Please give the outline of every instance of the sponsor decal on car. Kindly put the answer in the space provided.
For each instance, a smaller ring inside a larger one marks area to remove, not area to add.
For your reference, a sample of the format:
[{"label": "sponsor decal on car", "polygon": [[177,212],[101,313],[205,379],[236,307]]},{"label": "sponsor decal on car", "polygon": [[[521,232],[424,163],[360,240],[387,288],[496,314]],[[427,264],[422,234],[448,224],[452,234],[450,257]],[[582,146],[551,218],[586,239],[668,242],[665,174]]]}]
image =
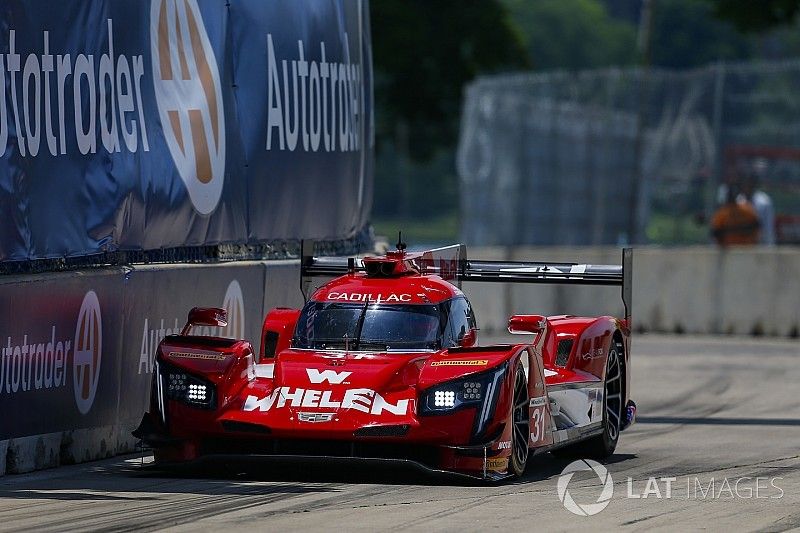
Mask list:
[{"label": "sponsor decal on car", "polygon": [[[267,412],[273,409],[281,409],[287,406],[294,407],[345,409],[352,409],[366,413],[377,415],[387,412],[397,415],[406,415],[409,410],[409,399],[402,399],[394,403],[390,403],[374,390],[366,388],[347,389],[341,395],[338,391],[334,397],[334,391],[326,391],[285,386],[273,390],[271,394],[262,398],[249,394],[243,406],[243,411],[254,411]],[[306,370],[309,380],[313,384],[327,383],[337,385],[350,383],[345,380],[353,373],[348,371],[339,372],[329,369],[321,370],[310,368]]]},{"label": "sponsor decal on car", "polygon": [[173,358],[196,359],[201,360],[205,360],[224,361],[228,356],[228,354],[208,353],[175,352],[170,352],[169,357]]},{"label": "sponsor decal on car", "polygon": [[351,293],[329,292],[326,299],[333,301],[363,302],[380,303],[391,303],[412,302],[412,295],[404,293],[397,294],[393,293],[387,295],[381,294]]},{"label": "sponsor decal on car", "polygon": [[603,352],[604,351],[600,348],[596,348],[598,349],[593,349],[588,351],[588,352],[582,354],[582,359],[584,360],[588,360],[598,358],[602,356]]},{"label": "sponsor decal on car", "polygon": [[543,396],[539,397],[535,397],[530,399],[530,407],[536,407],[546,405],[547,401],[547,397]]},{"label": "sponsor decal on car", "polygon": [[374,415],[380,415],[386,412],[399,416],[406,415],[409,410],[409,399],[402,399],[394,403],[389,402],[373,389],[364,388],[346,389],[343,394],[335,394],[329,390],[325,391],[284,386],[276,389],[270,394],[262,398],[249,394],[243,406],[243,411],[254,411],[267,412],[274,409],[281,409],[288,406],[295,408],[299,407],[340,409],[352,409]]},{"label": "sponsor decal on car", "polygon": [[431,362],[430,366],[484,366],[488,365],[489,360],[483,359],[478,360],[443,360]]},{"label": "sponsor decal on car", "polygon": [[607,337],[611,334],[607,332],[602,335],[583,339],[580,350],[581,358],[586,361],[599,358],[603,356],[604,351],[603,347],[605,346]]},{"label": "sponsor decal on car", "polygon": [[490,458],[486,460],[486,468],[489,470],[499,471],[503,471],[507,469],[508,465],[508,458]]},{"label": "sponsor decal on car", "polygon": [[304,412],[298,412],[297,415],[298,420],[302,422],[318,423],[321,422],[328,422],[332,420],[335,414],[333,413],[326,413]]},{"label": "sponsor decal on car", "polygon": [[347,384],[350,382],[343,381],[353,373],[348,371],[339,372],[327,369],[322,371],[316,369],[310,368],[306,370],[311,383],[318,384],[326,382],[333,384]]},{"label": "sponsor decal on car", "polygon": [[496,449],[499,450],[507,449],[511,449],[511,442],[510,440],[508,441],[500,441],[496,443]]}]

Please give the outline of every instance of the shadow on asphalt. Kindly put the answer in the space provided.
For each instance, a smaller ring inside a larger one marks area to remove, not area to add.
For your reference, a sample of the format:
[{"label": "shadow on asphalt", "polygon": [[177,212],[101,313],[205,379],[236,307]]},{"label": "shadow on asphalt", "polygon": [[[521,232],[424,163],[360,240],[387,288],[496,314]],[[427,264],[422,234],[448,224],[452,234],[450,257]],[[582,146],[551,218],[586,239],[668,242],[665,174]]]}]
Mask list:
[{"label": "shadow on asphalt", "polygon": [[[558,475],[571,460],[544,454],[529,459],[525,475],[521,479],[490,482],[428,471],[403,464],[360,465],[334,463],[326,464],[322,461],[257,461],[246,459],[167,469],[149,464],[140,466],[131,460],[93,466],[76,471],[76,475],[54,476],[9,477],[0,482],[0,499],[33,499],[87,501],[157,501],[162,493],[233,495],[249,496],[256,495],[290,495],[339,491],[338,485],[357,484],[427,486],[491,486],[516,485],[543,481]],[[607,464],[622,462],[637,457],[633,454],[617,454],[603,462]]]},{"label": "shadow on asphalt", "polygon": [[126,463],[116,462],[74,470],[68,475],[46,475],[58,470],[37,472],[31,475],[9,476],[0,481],[0,502],[7,499],[32,499],[84,501],[163,501],[162,494],[212,494],[216,496],[264,496],[278,499],[283,496],[311,493],[338,492],[337,487],[329,484],[308,483],[298,479],[289,482],[247,483],[252,480],[277,481],[265,475],[246,477],[234,471],[223,471],[224,465],[217,465],[214,472],[166,472],[147,465],[134,467],[128,460]]},{"label": "shadow on asphalt", "polygon": [[[517,480],[506,481],[506,483],[521,484],[541,481],[549,479],[560,474],[567,465],[578,458],[559,458],[547,453],[533,457],[530,458],[524,476]],[[635,454],[615,454],[599,462],[607,465],[621,463],[639,457]]]},{"label": "shadow on asphalt", "polygon": [[[525,474],[518,480],[485,481],[454,474],[435,472],[409,464],[398,464],[393,462],[366,465],[303,459],[287,460],[259,460],[245,459],[173,469],[164,469],[154,466],[131,470],[129,475],[161,477],[178,477],[190,479],[233,479],[240,481],[299,482],[303,483],[342,484],[416,485],[435,486],[480,486],[527,483],[545,480],[557,475],[574,459],[557,458],[548,453],[529,458]],[[601,462],[608,464],[614,464],[636,458],[636,454],[616,454]]]}]

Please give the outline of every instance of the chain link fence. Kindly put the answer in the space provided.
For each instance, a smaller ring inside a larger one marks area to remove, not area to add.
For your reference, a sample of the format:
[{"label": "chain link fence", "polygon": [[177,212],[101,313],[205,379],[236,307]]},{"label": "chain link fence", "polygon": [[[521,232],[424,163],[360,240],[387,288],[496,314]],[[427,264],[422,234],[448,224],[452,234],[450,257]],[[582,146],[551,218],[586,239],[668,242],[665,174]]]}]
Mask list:
[{"label": "chain link fence", "polygon": [[719,64],[687,71],[612,69],[573,73],[561,72],[505,75],[478,79],[466,88],[457,161],[460,183],[461,239],[471,245],[591,245],[652,242],[685,243],[708,242],[707,220],[715,208],[720,184],[736,184],[744,173],[759,172],[763,189],[773,198],[779,221],[790,222],[800,211],[800,60],[775,63]]}]

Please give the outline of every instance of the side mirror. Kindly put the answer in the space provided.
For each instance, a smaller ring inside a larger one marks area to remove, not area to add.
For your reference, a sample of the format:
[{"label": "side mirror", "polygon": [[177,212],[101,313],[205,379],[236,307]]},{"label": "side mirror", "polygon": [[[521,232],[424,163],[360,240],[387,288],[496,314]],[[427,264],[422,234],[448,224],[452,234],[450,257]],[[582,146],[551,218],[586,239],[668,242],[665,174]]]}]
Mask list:
[{"label": "side mirror", "polygon": [[260,356],[262,358],[274,358],[282,351],[290,347],[294,341],[293,337],[297,321],[301,313],[300,309],[276,308],[267,313],[262,328],[261,340],[262,342]]},{"label": "side mirror", "polygon": [[468,329],[461,338],[459,342],[459,346],[463,348],[469,348],[475,346],[477,339],[477,333],[476,329]]},{"label": "side mirror", "polygon": [[191,327],[197,326],[225,327],[228,325],[227,318],[227,310],[220,308],[204,308],[196,307],[191,309],[188,315],[187,323],[180,334],[185,335],[190,331]]},{"label": "side mirror", "polygon": [[508,325],[508,331],[513,334],[539,334],[546,328],[547,322],[545,317],[541,315],[514,315],[509,318]]}]

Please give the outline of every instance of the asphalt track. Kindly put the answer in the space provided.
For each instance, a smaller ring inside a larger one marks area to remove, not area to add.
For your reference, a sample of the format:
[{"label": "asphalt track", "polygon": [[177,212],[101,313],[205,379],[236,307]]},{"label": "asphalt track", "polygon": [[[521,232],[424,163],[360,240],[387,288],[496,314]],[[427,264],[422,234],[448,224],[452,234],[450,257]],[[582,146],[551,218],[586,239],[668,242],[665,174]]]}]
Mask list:
[{"label": "asphalt track", "polygon": [[[426,531],[617,529],[712,530],[784,530],[800,526],[800,342],[739,338],[640,336],[634,339],[633,392],[639,407],[639,423],[624,433],[616,453],[606,465],[613,479],[614,493],[606,508],[592,517],[577,516],[567,511],[558,499],[557,482],[562,469],[570,462],[545,455],[533,459],[523,480],[497,485],[466,484],[449,478],[428,477],[412,471],[381,468],[360,468],[305,464],[298,468],[269,465],[254,465],[169,477],[141,465],[141,457],[127,457],[30,474],[0,478],[0,531],[155,530],[185,531],[237,529],[355,531],[393,530]],[[577,473],[567,487],[571,496],[578,504],[595,503],[601,490],[597,476]],[[676,479],[648,481],[651,476]]]}]

